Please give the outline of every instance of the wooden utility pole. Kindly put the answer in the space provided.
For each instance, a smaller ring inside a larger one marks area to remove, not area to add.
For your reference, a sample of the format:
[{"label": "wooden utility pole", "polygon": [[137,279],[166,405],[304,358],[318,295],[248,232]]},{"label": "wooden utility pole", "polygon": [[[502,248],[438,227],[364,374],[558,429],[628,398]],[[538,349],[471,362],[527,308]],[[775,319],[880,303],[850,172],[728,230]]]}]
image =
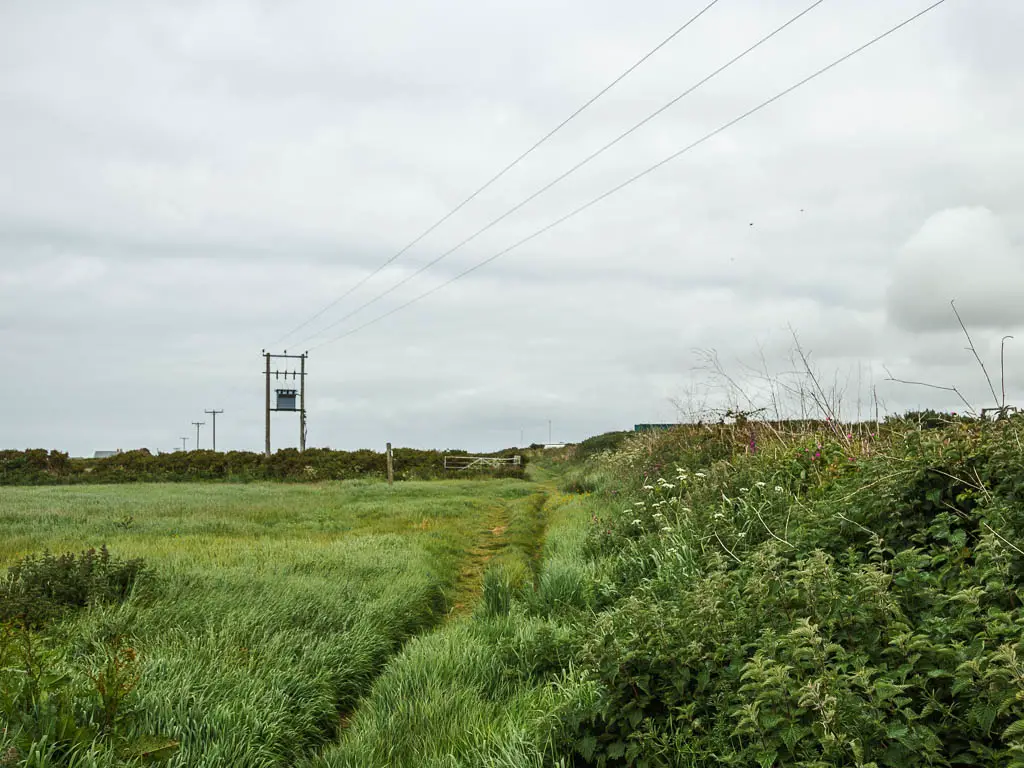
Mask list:
[{"label": "wooden utility pole", "polygon": [[389,487],[393,485],[393,457],[392,446],[389,441],[386,445],[387,477]]},{"label": "wooden utility pole", "polygon": [[300,358],[300,411],[299,416],[300,430],[299,451],[305,452],[306,434],[306,408],[305,410],[306,398],[305,382],[306,380],[305,370],[306,352]]},{"label": "wooden utility pole", "polygon": [[182,450],[186,452],[187,452],[187,448],[186,443],[191,438],[187,437],[181,437],[182,443]]},{"label": "wooden utility pole", "polygon": [[225,412],[222,410],[212,409],[214,410],[205,410],[204,413],[212,415],[212,450],[216,452],[216,416]]},{"label": "wooden utility pole", "polygon": [[265,394],[265,454],[268,458],[271,454],[271,423],[270,376],[271,354],[264,351],[265,360],[266,362],[265,375],[266,381]]},{"label": "wooden utility pole", "polygon": [[191,422],[196,428],[197,437],[196,446],[196,450],[200,450],[200,427],[206,424],[204,422]]}]

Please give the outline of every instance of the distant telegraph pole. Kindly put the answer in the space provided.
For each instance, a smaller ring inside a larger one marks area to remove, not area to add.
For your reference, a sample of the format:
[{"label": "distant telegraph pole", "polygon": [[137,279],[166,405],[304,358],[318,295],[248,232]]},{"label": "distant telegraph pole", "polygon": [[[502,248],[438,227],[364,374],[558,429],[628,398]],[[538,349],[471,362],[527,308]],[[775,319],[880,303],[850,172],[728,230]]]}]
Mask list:
[{"label": "distant telegraph pole", "polygon": [[186,451],[187,453],[187,448],[186,443],[191,438],[187,437],[181,437],[182,443],[182,451]]},{"label": "distant telegraph pole", "polygon": [[204,422],[191,422],[196,428],[196,435],[197,433],[196,442],[196,450],[200,450],[200,427],[206,424]]},{"label": "distant telegraph pole", "polygon": [[225,412],[222,410],[212,409],[214,410],[205,410],[204,413],[212,415],[212,450],[216,452],[216,416]]},{"label": "distant telegraph pole", "polygon": [[[273,354],[262,350],[265,361],[265,454],[271,456],[271,411],[299,412],[299,450],[304,452],[306,443],[306,364],[308,352],[298,355],[288,355],[287,350],[282,354]],[[270,379],[272,373],[277,380],[283,377],[286,381],[290,375],[293,380],[299,379],[299,391],[292,389],[276,389],[276,400],[275,407],[271,407],[271,390]],[[287,370],[287,361],[281,370],[271,370],[271,358],[288,360],[295,359],[300,361],[299,369]]]}]

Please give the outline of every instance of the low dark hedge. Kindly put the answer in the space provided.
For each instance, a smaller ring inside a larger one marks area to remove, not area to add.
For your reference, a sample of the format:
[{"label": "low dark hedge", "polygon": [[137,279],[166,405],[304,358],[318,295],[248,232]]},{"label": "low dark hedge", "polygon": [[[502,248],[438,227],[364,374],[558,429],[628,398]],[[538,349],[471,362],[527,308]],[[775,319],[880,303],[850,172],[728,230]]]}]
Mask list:
[{"label": "low dark hedge", "polygon": [[[234,451],[229,452],[195,451],[154,454],[143,448],[100,459],[69,459],[67,454],[39,449],[23,451],[0,451],[0,485],[101,484],[135,482],[182,482],[198,480],[246,481],[273,480],[295,482],[381,477],[386,476],[386,457],[384,453],[370,450],[342,451],[314,448],[301,453],[293,448],[280,450],[268,457],[261,453]],[[393,452],[395,480],[433,479],[458,476],[523,477],[526,459],[524,455],[521,466],[457,473],[444,469],[444,456],[465,454],[461,451],[451,450],[442,451],[395,448]],[[514,448],[487,455],[504,457],[516,455]]]}]

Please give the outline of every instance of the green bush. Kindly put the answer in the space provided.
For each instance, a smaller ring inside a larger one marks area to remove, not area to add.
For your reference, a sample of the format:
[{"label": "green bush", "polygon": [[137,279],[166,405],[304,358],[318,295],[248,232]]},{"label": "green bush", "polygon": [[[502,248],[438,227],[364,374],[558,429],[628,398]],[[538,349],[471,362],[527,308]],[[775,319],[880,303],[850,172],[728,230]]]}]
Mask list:
[{"label": "green bush", "polygon": [[66,453],[41,449],[30,449],[24,451],[0,450],[0,485],[30,485],[56,483],[60,482],[69,476],[71,469],[70,459]]},{"label": "green bush", "polygon": [[576,446],[575,459],[583,460],[606,451],[611,451],[619,449],[626,439],[635,433],[624,431],[613,431],[585,439]]},{"label": "green bush", "polygon": [[687,443],[678,431],[624,444],[618,455],[602,460],[606,471],[619,476],[630,497],[595,511],[586,552],[594,563],[604,563],[595,591],[604,597],[574,665],[599,686],[599,698],[572,711],[561,755],[571,752],[576,765],[615,766],[723,765],[824,766],[1024,765],[1024,611],[1020,600],[1024,554],[1018,543],[1024,530],[1024,420],[1015,417],[997,423],[959,420],[937,426],[895,421],[870,441],[830,425],[765,441],[761,432],[753,451],[739,429]]},{"label": "green bush", "polygon": [[0,623],[15,622],[27,628],[36,629],[59,616],[69,609],[82,608],[95,603],[124,601],[137,584],[149,575],[142,559],[124,560],[112,557],[104,544],[98,551],[91,548],[80,553],[29,555],[8,568],[8,573],[0,583]]},{"label": "green bush", "polygon": [[[136,653],[120,636],[109,636],[95,649],[79,648],[76,660],[85,662],[85,670],[69,665],[67,652],[58,651],[54,633],[41,632],[70,611],[97,604],[123,602],[150,573],[141,559],[122,560],[111,556],[105,547],[72,554],[27,556],[10,567],[0,586],[0,721],[3,725],[2,753],[10,762],[1,764],[62,765],[90,764],[102,754],[129,751],[134,745],[123,737],[122,724],[130,714],[126,705],[139,677]],[[89,660],[98,653],[101,659],[93,665]]]}]

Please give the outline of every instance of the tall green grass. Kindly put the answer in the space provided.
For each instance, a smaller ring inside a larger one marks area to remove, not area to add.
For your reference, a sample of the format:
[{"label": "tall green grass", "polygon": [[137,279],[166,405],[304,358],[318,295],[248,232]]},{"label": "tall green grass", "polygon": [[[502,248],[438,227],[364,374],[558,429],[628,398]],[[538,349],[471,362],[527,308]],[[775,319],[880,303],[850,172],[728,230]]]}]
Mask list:
[{"label": "tall green grass", "polygon": [[[0,489],[0,564],[29,552],[76,550],[105,543],[119,557],[143,557],[155,575],[150,586],[122,604],[93,607],[55,627],[40,639],[59,653],[58,671],[73,676],[87,692],[86,672],[95,665],[98,651],[113,637],[124,637],[138,655],[140,679],[128,700],[127,736],[162,736],[181,743],[170,764],[184,766],[293,766],[336,733],[345,715],[404,641],[435,625],[446,614],[464,557],[495,509],[528,497],[534,490],[523,481],[406,483],[392,489],[369,482],[304,486],[139,486]],[[95,750],[84,757],[64,758],[97,765],[122,764],[114,751]]]},{"label": "tall green grass", "polygon": [[309,765],[350,767],[421,766],[431,768],[446,766],[543,766],[555,733],[560,729],[562,711],[575,699],[592,695],[592,686],[570,673],[560,674],[555,685],[539,685],[518,675],[518,664],[510,649],[535,645],[547,625],[541,620],[520,616],[457,622],[440,631],[413,641],[376,682],[370,694],[360,705],[352,724],[339,743]]},{"label": "tall green grass", "polygon": [[[575,623],[585,618],[591,598],[588,581],[594,570],[584,555],[589,511],[578,499],[553,493],[542,508],[545,524],[543,558],[534,558],[534,548],[512,548],[484,574],[481,602],[475,614],[411,642],[391,663],[360,704],[338,743],[309,765],[324,768],[367,766],[446,766],[543,766],[555,759],[555,745],[563,742],[563,721],[571,712],[593,705],[596,687],[571,669],[578,633]],[[522,507],[509,528],[529,529],[537,513]]]}]

